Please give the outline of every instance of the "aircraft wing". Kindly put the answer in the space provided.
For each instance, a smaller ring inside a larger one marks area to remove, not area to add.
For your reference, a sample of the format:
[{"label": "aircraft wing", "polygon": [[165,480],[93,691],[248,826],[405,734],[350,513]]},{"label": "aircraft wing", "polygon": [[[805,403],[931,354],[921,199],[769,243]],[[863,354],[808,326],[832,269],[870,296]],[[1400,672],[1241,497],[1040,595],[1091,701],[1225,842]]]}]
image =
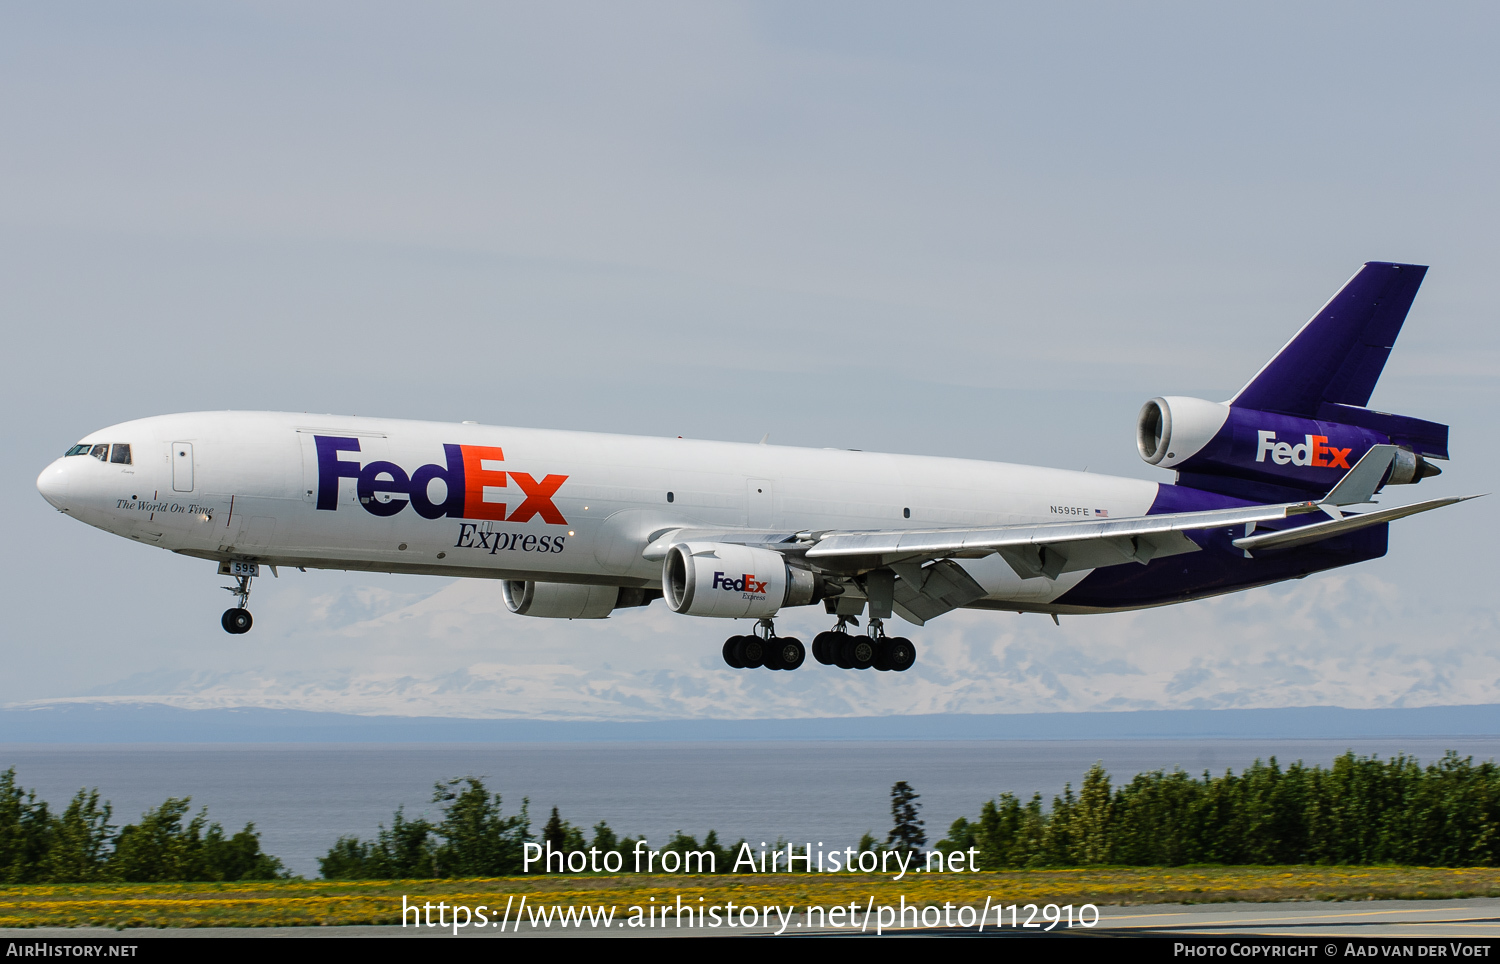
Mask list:
[{"label": "aircraft wing", "polygon": [[999,552],[1023,578],[1045,576],[1130,562],[1145,564],[1151,560],[1201,549],[1182,533],[1190,530],[1242,526],[1318,511],[1317,503],[1305,502],[1137,517],[997,526],[993,527],[851,531],[830,530],[794,533],[732,529],[671,529],[659,533],[643,552],[644,559],[661,560],[673,544],[690,540],[748,545],[805,557],[828,569],[855,572],[891,567],[896,573],[939,560],[983,557]]},{"label": "aircraft wing", "polygon": [[[1244,536],[1233,543],[1242,550],[1284,548],[1313,543],[1348,532],[1473,498],[1455,497],[1345,516],[1343,507],[1369,501],[1385,476],[1397,454],[1396,445],[1375,445],[1321,500],[1114,519],[1099,519],[988,528],[816,533],[816,542],[805,551],[808,558],[833,568],[913,567],[937,559],[974,558],[997,553],[1023,578],[1042,576],[1053,579],[1063,573],[1155,559],[1200,550],[1185,532],[1245,525]],[[1254,535],[1255,524],[1320,511],[1330,516],[1330,521]]]},{"label": "aircraft wing", "polygon": [[1134,562],[1144,564],[1154,559],[1200,550],[1186,532],[1245,525],[1245,535],[1232,544],[1245,551],[1289,548],[1310,544],[1360,529],[1479,497],[1475,495],[1437,499],[1356,514],[1335,513],[1330,521],[1254,534],[1254,525],[1316,511],[1328,512],[1330,506],[1308,502],[1114,519],[1007,526],[982,529],[955,529],[825,533],[805,551],[807,557],[831,568],[892,567],[908,581],[913,581],[902,569],[939,559],[976,558],[998,552],[1022,578],[1041,576],[1054,578],[1063,573]]},{"label": "aircraft wing", "polygon": [[1319,510],[1316,503],[1304,502],[1136,517],[1002,526],[985,528],[813,533],[814,543],[806,549],[806,557],[830,568],[863,569],[921,564],[939,559],[978,558],[998,552],[1023,579],[1042,575],[1052,579],[1063,573],[1133,562],[1145,564],[1154,559],[1200,550],[1199,546],[1184,534],[1189,531],[1244,526]]},{"label": "aircraft wing", "polygon": [[[672,544],[689,539],[756,546],[790,555],[801,555],[825,569],[875,577],[883,570],[894,611],[917,625],[985,596],[985,590],[954,560],[999,554],[1021,578],[1057,578],[1060,574],[1131,563],[1146,564],[1153,560],[1201,550],[1188,532],[1245,527],[1233,545],[1245,552],[1297,547],[1476,497],[1451,497],[1356,514],[1344,512],[1344,507],[1369,502],[1396,456],[1396,446],[1374,446],[1322,500],[1135,517],[982,527],[900,530],[785,532],[746,530],[669,529],[657,533],[643,554],[646,559],[663,559]],[[1323,512],[1329,520],[1255,535],[1255,525],[1315,512]]]}]

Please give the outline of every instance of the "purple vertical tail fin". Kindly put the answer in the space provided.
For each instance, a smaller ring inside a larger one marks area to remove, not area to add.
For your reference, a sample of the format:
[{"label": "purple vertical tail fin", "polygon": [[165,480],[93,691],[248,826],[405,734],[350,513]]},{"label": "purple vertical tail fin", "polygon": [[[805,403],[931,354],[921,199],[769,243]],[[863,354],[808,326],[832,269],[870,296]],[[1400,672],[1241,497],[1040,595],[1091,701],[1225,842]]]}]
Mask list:
[{"label": "purple vertical tail fin", "polygon": [[1428,459],[1448,459],[1448,425],[1365,408],[1427,270],[1425,266],[1370,261],[1363,266],[1228,404],[1190,398],[1166,397],[1151,400],[1141,411],[1137,438],[1143,460],[1178,472],[1178,485],[1255,501],[1292,501],[1328,493],[1374,445],[1394,445],[1398,453],[1386,471],[1383,484],[1411,484],[1440,472]]},{"label": "purple vertical tail fin", "polygon": [[1366,406],[1427,270],[1427,266],[1369,261],[1342,288],[1229,403],[1233,406],[1317,419],[1324,405]]}]

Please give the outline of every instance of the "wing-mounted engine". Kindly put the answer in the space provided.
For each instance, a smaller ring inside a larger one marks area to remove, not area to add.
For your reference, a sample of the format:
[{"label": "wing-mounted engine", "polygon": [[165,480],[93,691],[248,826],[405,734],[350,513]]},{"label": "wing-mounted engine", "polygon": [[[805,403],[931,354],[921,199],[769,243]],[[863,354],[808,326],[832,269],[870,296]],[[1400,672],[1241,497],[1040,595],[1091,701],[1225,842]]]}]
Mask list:
[{"label": "wing-mounted engine", "polygon": [[669,607],[675,612],[688,615],[733,618],[773,616],[781,607],[807,605],[824,598],[824,577],[807,569],[790,565],[781,553],[769,549],[724,543],[685,542],[672,545],[667,551],[663,563],[663,592]]},{"label": "wing-mounted engine", "polygon": [[1368,262],[1232,400],[1221,404],[1190,397],[1161,397],[1147,401],[1138,418],[1137,439],[1140,456],[1150,464],[1177,470],[1179,484],[1255,500],[1294,498],[1300,493],[1329,491],[1374,445],[1389,444],[1399,447],[1383,485],[1412,483],[1441,472],[1429,459],[1448,459],[1448,426],[1420,419],[1374,411],[1366,406],[1425,274],[1425,266]]}]

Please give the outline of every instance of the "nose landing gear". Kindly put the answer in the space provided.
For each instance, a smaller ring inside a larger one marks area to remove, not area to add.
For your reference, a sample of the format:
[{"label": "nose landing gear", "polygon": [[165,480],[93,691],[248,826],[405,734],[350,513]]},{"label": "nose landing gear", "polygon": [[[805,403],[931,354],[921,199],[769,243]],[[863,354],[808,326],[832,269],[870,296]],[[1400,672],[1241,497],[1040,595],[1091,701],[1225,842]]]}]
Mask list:
[{"label": "nose landing gear", "polygon": [[221,618],[221,625],[226,632],[235,635],[247,633],[253,625],[253,618],[247,608],[251,582],[258,573],[258,566],[235,563],[226,563],[221,568],[220,573],[231,575],[236,581],[236,585],[221,587],[235,595],[238,605],[225,611]]}]

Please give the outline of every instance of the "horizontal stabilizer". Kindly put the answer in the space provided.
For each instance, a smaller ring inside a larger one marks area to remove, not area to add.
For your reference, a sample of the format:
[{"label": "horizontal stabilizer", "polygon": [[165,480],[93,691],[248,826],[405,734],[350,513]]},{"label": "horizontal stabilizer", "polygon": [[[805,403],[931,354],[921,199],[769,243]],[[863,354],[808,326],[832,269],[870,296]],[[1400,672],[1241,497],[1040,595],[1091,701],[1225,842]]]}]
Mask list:
[{"label": "horizontal stabilizer", "polygon": [[1234,540],[1233,545],[1246,551],[1290,548],[1313,543],[1386,522],[1479,497],[1479,496],[1450,497],[1373,511],[1291,529],[1263,533]]},{"label": "horizontal stabilizer", "polygon": [[1448,459],[1449,426],[1409,416],[1397,415],[1326,401],[1320,408],[1317,416],[1318,420],[1366,428],[1388,436],[1392,442],[1412,449],[1416,454],[1439,459]]},{"label": "horizontal stabilizer", "polygon": [[1341,506],[1361,504],[1369,502],[1380,485],[1396,456],[1398,449],[1395,445],[1374,445],[1320,502],[1324,505]]}]

